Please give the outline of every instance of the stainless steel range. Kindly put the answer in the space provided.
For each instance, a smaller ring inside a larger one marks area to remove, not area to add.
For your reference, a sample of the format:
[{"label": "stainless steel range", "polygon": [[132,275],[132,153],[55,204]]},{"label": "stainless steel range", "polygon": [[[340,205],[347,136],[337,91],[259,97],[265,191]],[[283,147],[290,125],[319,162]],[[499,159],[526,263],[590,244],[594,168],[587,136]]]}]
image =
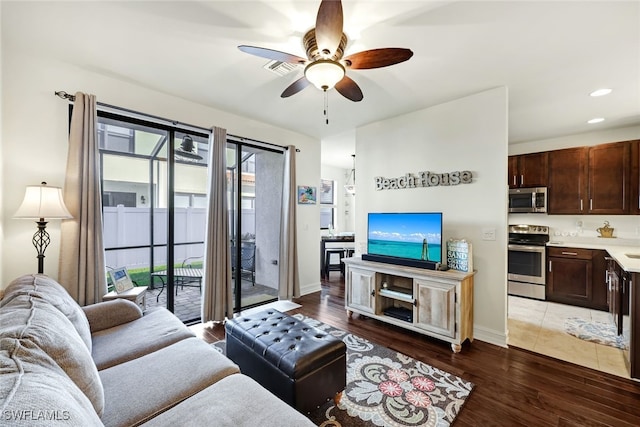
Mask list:
[{"label": "stainless steel range", "polygon": [[545,268],[546,252],[546,245],[549,241],[549,230],[548,226],[530,225],[509,225],[508,254],[508,294],[543,300],[546,300],[546,272]]}]

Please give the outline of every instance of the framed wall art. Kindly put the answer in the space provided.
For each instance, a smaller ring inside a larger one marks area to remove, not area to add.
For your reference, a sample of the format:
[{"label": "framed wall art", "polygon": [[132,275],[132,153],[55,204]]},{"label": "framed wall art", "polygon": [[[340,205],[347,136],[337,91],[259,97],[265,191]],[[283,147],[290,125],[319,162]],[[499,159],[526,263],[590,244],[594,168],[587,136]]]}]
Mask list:
[{"label": "framed wall art", "polygon": [[316,204],[316,187],[308,186],[298,186],[298,204]]}]

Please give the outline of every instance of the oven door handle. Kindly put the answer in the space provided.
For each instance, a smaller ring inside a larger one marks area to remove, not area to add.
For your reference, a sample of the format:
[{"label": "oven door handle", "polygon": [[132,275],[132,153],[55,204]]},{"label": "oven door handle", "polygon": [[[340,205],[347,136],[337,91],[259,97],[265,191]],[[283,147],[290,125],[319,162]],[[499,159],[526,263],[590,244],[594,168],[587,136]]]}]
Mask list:
[{"label": "oven door handle", "polygon": [[543,253],[545,249],[545,246],[527,246],[521,245],[509,244],[508,246],[508,250],[511,250],[525,252],[532,252]]}]

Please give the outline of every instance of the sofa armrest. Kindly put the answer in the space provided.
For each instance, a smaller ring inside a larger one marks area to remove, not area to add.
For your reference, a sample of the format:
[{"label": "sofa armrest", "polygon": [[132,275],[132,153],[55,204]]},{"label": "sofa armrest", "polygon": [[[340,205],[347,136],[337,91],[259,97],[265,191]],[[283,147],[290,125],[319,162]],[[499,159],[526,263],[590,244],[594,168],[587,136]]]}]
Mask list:
[{"label": "sofa armrest", "polygon": [[139,306],[133,302],[125,299],[118,298],[114,300],[98,303],[82,307],[87,317],[92,335],[96,332],[116,326],[133,321],[142,317],[143,314]]}]

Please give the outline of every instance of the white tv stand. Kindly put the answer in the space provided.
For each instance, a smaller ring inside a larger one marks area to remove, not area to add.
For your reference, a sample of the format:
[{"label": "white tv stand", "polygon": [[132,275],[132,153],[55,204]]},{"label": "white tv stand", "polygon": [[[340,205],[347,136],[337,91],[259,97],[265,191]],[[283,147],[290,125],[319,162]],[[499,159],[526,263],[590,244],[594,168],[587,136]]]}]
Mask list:
[{"label": "white tv stand", "polygon": [[356,257],[345,259],[345,307],[350,318],[354,312],[449,342],[453,351],[457,353],[461,351],[461,344],[467,339],[473,341],[473,274],[453,270],[443,271],[432,270],[368,261]]}]

